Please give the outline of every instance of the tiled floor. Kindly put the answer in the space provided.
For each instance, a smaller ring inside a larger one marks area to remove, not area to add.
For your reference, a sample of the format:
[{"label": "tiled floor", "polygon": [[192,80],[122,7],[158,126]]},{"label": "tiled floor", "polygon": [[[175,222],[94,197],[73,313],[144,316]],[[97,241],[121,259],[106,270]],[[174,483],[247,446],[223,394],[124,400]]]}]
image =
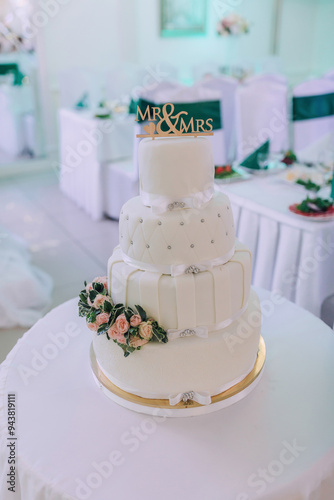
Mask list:
[{"label": "tiled floor", "polygon": [[[17,234],[27,241],[31,249],[33,263],[51,275],[54,282],[53,298],[50,309],[77,295],[83,286],[83,281],[91,279],[98,275],[106,275],[107,260],[118,241],[118,223],[107,219],[100,222],[94,222],[82,211],[59,191],[57,173],[51,171],[43,174],[32,174],[4,180],[0,179],[0,224],[6,227],[12,232]],[[4,358],[27,329],[21,328],[0,329],[0,363]]]}]

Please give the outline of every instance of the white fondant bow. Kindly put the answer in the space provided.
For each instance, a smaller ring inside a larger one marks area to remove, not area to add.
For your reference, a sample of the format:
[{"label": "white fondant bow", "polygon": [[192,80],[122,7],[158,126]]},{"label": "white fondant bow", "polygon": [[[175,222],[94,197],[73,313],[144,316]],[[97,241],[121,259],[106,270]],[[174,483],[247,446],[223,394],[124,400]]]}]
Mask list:
[{"label": "white fondant bow", "polygon": [[214,267],[225,264],[227,262],[233,257],[235,250],[234,246],[229,252],[222,256],[211,260],[205,261],[199,263],[195,263],[190,266],[187,264],[163,265],[156,264],[152,264],[139,261],[130,257],[123,252],[122,253],[122,257],[124,262],[140,270],[170,275],[174,277],[190,272],[189,268],[196,268],[195,275],[197,271],[198,272],[210,270]]},{"label": "white fondant bow", "polygon": [[143,204],[147,206],[151,207],[153,213],[157,214],[161,214],[170,210],[186,208],[190,208],[199,209],[204,205],[210,201],[214,193],[214,187],[211,187],[203,191],[194,193],[186,197],[182,197],[177,199],[172,199],[164,196],[154,195],[150,193],[141,190],[140,194]]},{"label": "white fondant bow", "polygon": [[168,332],[168,340],[175,340],[175,339],[184,337],[193,336],[193,335],[202,338],[207,338],[208,336],[208,328],[204,326],[202,327],[198,327],[191,329],[178,329],[180,330],[173,329],[169,329]]},{"label": "white fondant bow", "polygon": [[169,405],[174,406],[183,400],[186,404],[187,401],[195,401],[200,404],[203,405],[207,405],[211,404],[211,397],[209,393],[207,392],[200,392],[191,391],[183,393],[182,393],[172,396],[169,397]]},{"label": "white fondant bow", "polygon": [[233,257],[235,250],[234,246],[229,252],[222,256],[217,258],[202,262],[193,264],[192,266],[185,265],[183,264],[170,266],[171,274],[173,277],[181,275],[188,272],[189,267],[193,267],[197,269],[195,273],[209,270],[214,267],[222,265],[229,261]]}]

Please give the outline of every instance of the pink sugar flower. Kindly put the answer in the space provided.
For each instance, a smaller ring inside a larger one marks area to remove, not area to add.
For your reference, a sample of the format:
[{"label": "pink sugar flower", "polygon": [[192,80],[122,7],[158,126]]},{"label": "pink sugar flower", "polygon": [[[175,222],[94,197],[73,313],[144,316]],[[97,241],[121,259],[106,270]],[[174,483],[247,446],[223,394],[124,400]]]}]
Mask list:
[{"label": "pink sugar flower", "polygon": [[139,337],[139,336],[135,336],[131,338],[129,344],[130,342],[130,346],[135,348],[140,347],[148,343],[148,340]]},{"label": "pink sugar flower", "polygon": [[132,327],[136,327],[140,325],[141,321],[141,319],[140,315],[134,314],[136,315],[133,315],[130,319],[130,324]]},{"label": "pink sugar flower", "polygon": [[93,307],[97,309],[103,306],[104,303],[106,299],[104,295],[100,294],[98,294],[95,298],[93,303]]},{"label": "pink sugar flower", "polygon": [[108,330],[108,334],[110,338],[117,341],[118,343],[122,344],[126,344],[126,340],[123,334],[121,334],[118,330],[116,323],[114,323]]},{"label": "pink sugar flower", "polygon": [[96,319],[96,322],[98,325],[99,326],[104,323],[107,323],[109,319],[109,314],[105,312],[104,312],[100,314],[99,314]]},{"label": "pink sugar flower", "polygon": [[116,320],[117,330],[118,328],[119,333],[123,334],[127,332],[129,330],[130,326],[124,314],[124,313],[120,315],[119,315]]},{"label": "pink sugar flower", "polygon": [[153,333],[152,331],[152,327],[151,323],[147,322],[142,322],[139,326],[139,336],[148,341],[152,338]]}]

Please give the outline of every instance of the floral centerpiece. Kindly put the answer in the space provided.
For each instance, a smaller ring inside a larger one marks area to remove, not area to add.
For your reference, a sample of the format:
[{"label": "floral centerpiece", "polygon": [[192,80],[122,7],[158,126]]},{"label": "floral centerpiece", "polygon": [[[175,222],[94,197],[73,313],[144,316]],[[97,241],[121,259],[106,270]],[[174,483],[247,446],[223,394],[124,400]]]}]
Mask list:
[{"label": "floral centerpiece", "polygon": [[218,35],[222,36],[237,35],[244,34],[249,32],[249,23],[241,16],[235,13],[232,13],[220,20],[217,25],[217,31]]},{"label": "floral centerpiece", "polygon": [[146,343],[156,340],[162,343],[168,342],[167,332],[153,319],[148,317],[145,311],[141,306],[137,305],[133,308],[120,304],[114,304],[108,292],[107,277],[97,277],[90,283],[85,282],[85,288],[79,293],[79,316],[86,318],[88,328],[96,332],[98,335],[105,334],[108,340],[112,340],[123,349],[125,357],[136,350],[140,350]]},{"label": "floral centerpiece", "polygon": [[324,199],[319,197],[314,199],[308,197],[295,207],[300,211],[300,212],[308,214],[313,213],[324,213],[326,212],[333,207],[333,201],[332,201],[328,199]]},{"label": "floral centerpiece", "polygon": [[286,164],[288,166],[292,165],[293,163],[297,162],[297,158],[295,154],[292,150],[287,150],[285,154],[283,160],[282,158],[282,162]]}]

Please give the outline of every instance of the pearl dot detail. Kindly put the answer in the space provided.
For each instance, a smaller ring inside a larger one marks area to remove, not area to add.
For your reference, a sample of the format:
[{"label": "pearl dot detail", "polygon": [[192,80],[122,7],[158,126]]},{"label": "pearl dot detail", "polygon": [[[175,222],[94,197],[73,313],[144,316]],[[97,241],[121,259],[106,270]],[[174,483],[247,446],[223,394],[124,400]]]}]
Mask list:
[{"label": "pearl dot detail", "polygon": [[140,223],[143,223],[143,219],[141,217],[139,220]]},{"label": "pearl dot detail", "polygon": [[162,222],[160,221],[158,221],[158,225],[162,225]]},{"label": "pearl dot detail", "polygon": [[150,245],[148,244],[146,244],[146,248],[150,248]]},{"label": "pearl dot detail", "polygon": [[167,248],[170,250],[172,248],[169,244]]},{"label": "pearl dot detail", "polygon": [[194,244],[191,244],[190,247],[193,248],[194,248]]},{"label": "pearl dot detail", "polygon": [[182,222],[181,220],[180,225],[183,226],[184,224],[183,220]]},{"label": "pearl dot detail", "polygon": [[211,240],[212,245],[214,242],[214,240]]},{"label": "pearl dot detail", "polygon": [[203,219],[201,219],[201,223],[204,223],[206,221]]}]

